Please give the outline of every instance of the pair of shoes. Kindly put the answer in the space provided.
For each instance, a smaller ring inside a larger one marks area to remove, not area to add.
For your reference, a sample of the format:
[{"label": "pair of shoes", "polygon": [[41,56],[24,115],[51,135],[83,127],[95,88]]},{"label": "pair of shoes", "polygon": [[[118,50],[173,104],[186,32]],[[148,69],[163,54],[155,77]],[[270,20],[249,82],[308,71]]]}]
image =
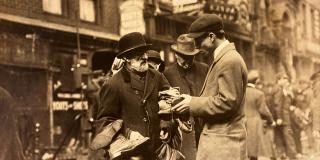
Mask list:
[{"label": "pair of shoes", "polygon": [[146,143],[149,139],[149,137],[145,137],[140,139],[135,140],[131,140],[126,138],[121,134],[119,134],[116,138],[110,145],[108,152],[109,152],[110,159],[114,159],[118,158],[127,157],[134,154],[135,152],[136,151]]},{"label": "pair of shoes", "polygon": [[113,122],[112,122],[103,128],[103,129],[100,133],[95,136],[90,145],[90,149],[95,150],[97,150],[105,147],[109,145],[111,142],[115,134],[120,130],[122,126],[123,120],[119,119]]}]

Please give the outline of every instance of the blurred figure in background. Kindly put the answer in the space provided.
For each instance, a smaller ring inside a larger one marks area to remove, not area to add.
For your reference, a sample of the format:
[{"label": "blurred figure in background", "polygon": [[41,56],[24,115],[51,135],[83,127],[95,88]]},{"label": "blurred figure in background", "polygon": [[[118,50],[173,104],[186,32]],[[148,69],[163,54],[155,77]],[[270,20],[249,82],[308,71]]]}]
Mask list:
[{"label": "blurred figure in background", "polygon": [[[99,93],[101,88],[103,84],[106,80],[107,79],[102,70],[96,70],[98,71],[93,71],[93,72],[90,79],[88,83],[88,87],[86,91],[86,95],[88,102],[88,107],[89,107],[87,112],[89,119],[90,122],[92,126],[92,131],[91,129],[92,134],[90,136],[90,142],[89,140],[90,144],[92,139],[96,134],[96,127],[95,122],[96,124],[98,110],[99,106]],[[92,151],[90,149],[89,153],[88,160],[102,160],[106,158],[104,156],[105,152],[104,150]]]},{"label": "blurred figure in background", "polygon": [[312,92],[307,81],[301,80],[300,80],[293,90],[295,95],[294,102],[294,106],[290,107],[293,113],[292,119],[293,119],[292,127],[294,135],[294,137],[297,149],[297,152],[301,154],[306,152],[302,150],[301,134],[304,133],[304,134],[308,139],[308,148],[311,149],[313,148],[313,144],[314,140],[312,135],[311,118],[311,113],[310,104],[312,96]]},{"label": "blurred figure in background", "polygon": [[26,159],[24,157],[22,145],[18,135],[18,132],[16,120],[14,113],[14,102],[12,97],[6,90],[1,87],[0,88],[0,119],[1,123],[0,128],[1,132],[0,133],[0,160],[22,160]]},{"label": "blurred figure in background", "polygon": [[264,134],[264,124],[263,120],[267,120],[267,125],[275,125],[273,118],[266,104],[265,94],[260,90],[256,88],[256,85],[259,80],[260,76],[258,70],[251,70],[248,74],[248,82],[246,92],[245,114],[247,121],[247,143],[248,155],[251,160],[257,160],[259,156],[268,157],[274,157],[272,145],[266,145],[268,138]]},{"label": "blurred figure in background", "polygon": [[275,113],[276,124],[277,126],[275,130],[275,140],[277,149],[280,153],[281,158],[285,160],[286,156],[290,158],[291,159],[296,159],[297,157],[297,152],[295,142],[293,136],[293,132],[291,126],[292,122],[291,119],[291,115],[290,106],[292,106],[294,96],[293,93],[290,88],[290,83],[289,79],[287,75],[283,73],[278,73],[276,77],[277,77],[277,85],[275,88],[275,90],[273,98],[273,102],[276,114]]},{"label": "blurred figure in background", "polygon": [[311,106],[313,122],[312,126],[313,134],[313,135],[316,140],[315,142],[316,142],[315,146],[316,146],[315,152],[319,152],[319,148],[320,128],[320,72],[315,72],[311,77],[312,85],[313,97],[311,102]]}]

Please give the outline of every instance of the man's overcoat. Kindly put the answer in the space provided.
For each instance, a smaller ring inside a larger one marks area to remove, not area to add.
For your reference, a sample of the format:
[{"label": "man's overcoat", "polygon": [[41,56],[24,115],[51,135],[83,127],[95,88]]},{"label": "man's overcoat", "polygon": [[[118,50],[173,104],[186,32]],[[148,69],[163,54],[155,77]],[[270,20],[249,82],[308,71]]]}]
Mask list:
[{"label": "man's overcoat", "polygon": [[273,118],[266,104],[265,96],[263,92],[251,86],[248,86],[246,90],[246,97],[245,110],[247,129],[247,136],[248,156],[253,157],[263,156],[266,157],[272,157],[273,155],[273,151],[272,146],[270,146],[266,145],[266,144],[268,140],[266,136],[264,134],[264,124],[263,120],[267,120],[270,125],[273,121]]},{"label": "man's overcoat", "polygon": [[190,111],[191,115],[201,117],[204,122],[204,127],[200,138],[197,156],[197,160],[229,160],[246,159],[246,131],[244,123],[244,110],[245,94],[247,82],[247,67],[241,55],[237,52],[233,43],[229,43],[218,54],[209,68],[209,70],[205,80],[204,85],[200,93],[200,97],[192,97],[190,104]]},{"label": "man's overcoat", "polygon": [[145,79],[142,78],[136,74],[123,67],[123,69],[116,74],[105,83],[102,88],[100,94],[100,107],[98,113],[98,119],[123,119],[123,129],[125,132],[129,130],[138,132],[144,136],[150,137],[150,144],[146,152],[154,153],[154,152],[160,144],[160,140],[159,138],[160,132],[158,112],[159,111],[158,98],[158,92],[163,89],[169,89],[169,84],[165,77],[157,71],[149,69],[146,74]]}]

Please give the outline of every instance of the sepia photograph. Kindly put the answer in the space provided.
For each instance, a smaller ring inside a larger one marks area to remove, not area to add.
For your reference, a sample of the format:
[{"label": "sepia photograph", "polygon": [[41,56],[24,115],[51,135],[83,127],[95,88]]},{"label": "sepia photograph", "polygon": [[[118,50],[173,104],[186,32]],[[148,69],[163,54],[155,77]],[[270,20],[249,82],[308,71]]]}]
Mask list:
[{"label": "sepia photograph", "polygon": [[0,160],[320,160],[320,0],[0,0]]}]

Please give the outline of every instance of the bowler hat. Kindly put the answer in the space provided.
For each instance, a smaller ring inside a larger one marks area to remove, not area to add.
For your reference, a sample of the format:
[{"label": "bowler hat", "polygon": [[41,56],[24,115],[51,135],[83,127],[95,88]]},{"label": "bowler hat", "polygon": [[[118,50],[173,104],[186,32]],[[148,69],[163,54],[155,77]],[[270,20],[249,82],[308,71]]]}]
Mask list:
[{"label": "bowler hat", "polygon": [[248,83],[256,83],[256,80],[260,78],[260,75],[258,70],[250,70],[248,74]]},{"label": "bowler hat", "polygon": [[131,51],[140,49],[144,50],[148,50],[146,49],[152,44],[146,44],[146,42],[142,34],[138,32],[131,32],[133,33],[129,33],[121,37],[118,44],[119,53],[118,53],[117,57],[120,58],[127,56],[127,54]]},{"label": "bowler hat", "polygon": [[193,38],[188,37],[188,35],[186,34],[181,34],[177,39],[177,43],[172,45],[171,46],[172,50],[181,54],[191,56],[196,54],[199,53],[200,50],[196,48],[195,41]]},{"label": "bowler hat", "polygon": [[223,32],[224,25],[222,20],[218,15],[214,14],[205,14],[201,16],[192,23],[189,28],[189,37],[196,38],[197,38],[203,35],[204,33],[209,32],[215,32],[213,33],[219,32]]}]

